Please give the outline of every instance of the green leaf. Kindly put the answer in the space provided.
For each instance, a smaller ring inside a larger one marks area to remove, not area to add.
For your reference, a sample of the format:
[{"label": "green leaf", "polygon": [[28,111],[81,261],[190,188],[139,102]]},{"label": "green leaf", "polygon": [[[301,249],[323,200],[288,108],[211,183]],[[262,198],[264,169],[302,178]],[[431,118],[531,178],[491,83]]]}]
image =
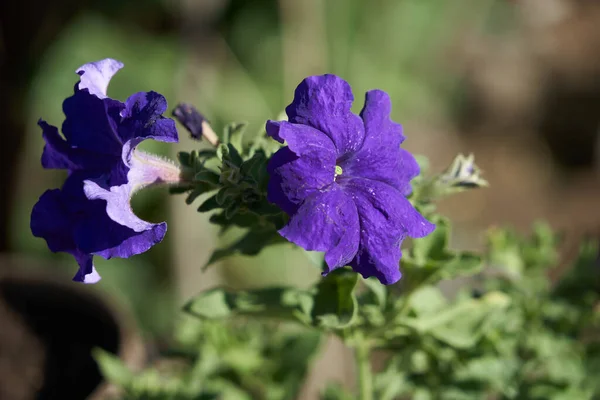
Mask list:
[{"label": "green leaf", "polygon": [[411,295],[409,299],[411,307],[418,316],[423,316],[436,314],[447,306],[448,302],[439,288],[428,285],[420,288],[413,293]]},{"label": "green leaf", "polygon": [[115,355],[100,348],[95,348],[91,353],[98,364],[102,375],[110,382],[118,386],[126,389],[130,386],[136,376],[124,365],[122,360]]},{"label": "green leaf", "polygon": [[304,385],[306,378],[311,366],[321,347],[324,336],[321,332],[312,329],[283,335],[282,340],[278,340],[268,349],[273,353],[269,353],[271,358],[276,364],[275,378],[277,382],[281,382],[282,395],[276,398],[283,400],[293,400],[299,398],[299,393]]},{"label": "green leaf", "polygon": [[[373,303],[381,308],[385,307],[387,299],[387,287],[381,283],[378,279],[374,277],[369,277],[371,278],[361,280],[363,284],[367,287],[369,293],[373,295],[368,297],[373,299],[368,303]],[[364,304],[362,300],[360,304]]]},{"label": "green leaf", "polygon": [[401,261],[401,270],[403,275],[399,285],[404,293],[409,293],[421,286],[427,284],[436,282],[436,275],[443,266],[441,264],[434,262],[428,262],[424,265],[420,265],[412,261],[409,256],[405,256]]},{"label": "green leaf", "polygon": [[237,213],[240,209],[240,204],[236,202],[232,202],[227,208],[225,208],[224,214],[226,219],[231,220]]},{"label": "green leaf", "polygon": [[497,318],[502,315],[510,303],[510,297],[500,292],[490,292],[480,299],[467,299],[443,308],[437,306],[417,318],[402,318],[397,323],[414,329],[420,335],[429,334],[441,341],[456,348],[465,349],[474,346]]},{"label": "green leaf", "polygon": [[413,240],[413,246],[402,259],[401,268],[403,273],[402,288],[408,292],[424,284],[430,284],[443,279],[451,279],[463,276],[469,276],[480,272],[484,265],[481,257],[469,252],[462,252],[458,253],[449,251],[447,247],[450,233],[450,225],[448,220],[438,216],[431,221],[436,223],[436,230],[426,237]]},{"label": "green leaf", "polygon": [[204,201],[198,208],[198,212],[207,212],[221,207],[221,206],[217,200],[217,196],[213,195]]},{"label": "green leaf", "polygon": [[223,162],[228,159],[229,148],[227,144],[223,143],[220,143],[216,150],[216,155],[218,159],[222,162]]},{"label": "green leaf", "polygon": [[220,182],[220,175],[208,169],[203,169],[195,173],[194,180],[198,182],[202,182],[210,184],[215,185],[215,188]]},{"label": "green leaf", "polygon": [[237,315],[242,315],[299,321],[306,324],[310,324],[310,311],[313,305],[313,297],[307,292],[296,288],[278,287],[245,291],[230,291],[220,288],[212,289],[204,292],[190,300],[184,307],[184,311],[190,314],[203,319],[222,319]]},{"label": "green leaf", "polygon": [[218,214],[212,215],[209,220],[211,223],[222,226],[225,229],[229,228],[232,226],[237,226],[243,228],[250,228],[261,229],[260,226],[265,224],[261,224],[261,217],[253,213],[249,212],[241,212],[241,211],[232,216],[228,217],[224,211]]},{"label": "green leaf", "polygon": [[[266,229],[262,230],[258,229],[254,229],[249,231],[241,238],[229,246],[225,248],[215,250],[203,268],[206,268],[212,264],[224,258],[237,254],[247,255],[250,256],[258,254],[265,247],[272,244],[281,243],[285,241],[275,229]],[[211,222],[214,220],[211,217]]]},{"label": "green leaf", "polygon": [[245,122],[232,122],[225,126],[223,133],[223,143],[230,144],[235,148],[241,151],[242,147],[242,142],[243,136],[248,124]]},{"label": "green leaf", "polygon": [[439,271],[439,279],[452,279],[463,276],[471,276],[481,272],[484,266],[482,258],[478,255],[468,252],[462,252],[457,254],[456,254],[454,258],[446,264],[441,267]]},{"label": "green leaf", "polygon": [[320,326],[331,329],[338,329],[350,326],[354,320],[357,313],[357,300],[355,294],[355,289],[358,279],[358,274],[351,270],[346,268],[341,268],[331,272],[317,284],[312,312],[312,316],[314,323]]},{"label": "green leaf", "polygon": [[359,280],[364,284],[364,289],[358,297],[358,310],[362,321],[372,327],[382,327],[386,324],[387,320],[385,312],[387,307],[388,289],[386,285],[381,284],[377,278],[373,277],[366,279],[361,279],[359,276]]},{"label": "green leaf", "polygon": [[263,151],[259,150],[253,154],[253,156],[242,164],[240,168],[241,173],[248,181],[252,182],[255,190],[259,192],[266,192],[269,176],[267,169],[268,159]]},{"label": "green leaf", "polygon": [[191,154],[186,152],[180,152],[177,154],[177,158],[179,162],[182,166],[187,166],[187,167],[191,166],[192,158]]},{"label": "green leaf", "polygon": [[181,194],[189,192],[194,189],[194,185],[193,185],[189,183],[180,183],[178,184],[174,184],[169,186],[169,193],[172,194]]},{"label": "green leaf", "polygon": [[558,283],[553,291],[553,297],[559,297],[564,298],[568,301],[573,303],[590,306],[590,299],[593,301],[598,299],[600,290],[600,276],[598,273],[598,267],[600,251],[600,244],[598,240],[586,239],[580,246],[578,256],[573,265],[562,279]]},{"label": "green leaf", "polygon": [[488,231],[487,238],[489,250],[489,263],[493,266],[505,270],[509,276],[517,279],[525,275],[530,271],[538,269],[545,269],[555,264],[557,255],[556,247],[557,241],[556,236],[551,234],[550,228],[542,224],[537,224],[533,235],[529,238],[518,235],[514,230],[508,229],[495,228]]},{"label": "green leaf", "polygon": [[499,358],[491,354],[481,357],[473,358],[466,363],[460,366],[455,372],[457,381],[479,381],[488,383],[494,390],[503,392],[509,394],[515,391],[513,378],[518,372],[520,362],[516,357],[511,359]]},{"label": "green leaf", "polygon": [[224,164],[228,162],[237,167],[239,167],[243,164],[243,159],[238,151],[233,145],[229,144],[225,145],[226,144],[221,144],[217,149],[217,155]]},{"label": "green leaf", "polygon": [[236,196],[236,191],[234,188],[230,187],[222,187],[217,193],[215,197],[217,203],[221,206],[225,205],[228,201],[232,201]]},{"label": "green leaf", "polygon": [[449,222],[447,219],[439,217],[431,222],[436,224],[435,230],[429,235],[423,238],[415,239],[413,241],[413,246],[410,252],[412,260],[416,263],[422,265],[426,264],[428,260],[444,261],[449,259],[451,256],[447,251],[450,233],[449,226]]},{"label": "green leaf", "polygon": [[214,185],[201,182],[196,182],[191,188],[187,188],[186,192],[189,192],[185,200],[186,204],[191,204],[200,196],[204,194],[212,191],[215,189]]}]

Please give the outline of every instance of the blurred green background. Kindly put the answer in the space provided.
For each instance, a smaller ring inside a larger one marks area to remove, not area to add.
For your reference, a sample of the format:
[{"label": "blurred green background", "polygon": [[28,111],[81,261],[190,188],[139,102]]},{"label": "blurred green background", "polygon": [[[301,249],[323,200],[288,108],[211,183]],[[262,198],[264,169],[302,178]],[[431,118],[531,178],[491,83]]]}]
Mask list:
[{"label": "blurred green background", "polygon": [[[11,2],[2,6],[0,48],[2,67],[2,134],[6,141],[1,150],[3,198],[0,204],[0,250],[5,260],[19,260],[19,265],[44,264],[70,278],[77,268],[70,256],[50,253],[42,239],[32,237],[29,226],[30,209],[45,189],[58,187],[64,178],[63,172],[42,170],[40,163],[43,142],[36,121],[41,117],[58,127],[63,121],[61,102],[72,93],[77,66],[110,56],[126,64],[110,83],[109,96],[122,100],[134,92],[153,90],[165,95],[171,108],[178,102],[191,102],[211,121],[217,133],[227,121],[248,121],[251,131],[260,131],[266,119],[276,117],[291,100],[295,86],[308,74],[336,73],[351,83],[356,97],[355,111],[361,110],[364,91],[380,87],[392,96],[394,119],[405,126],[407,149],[430,158],[433,171],[443,169],[458,152],[473,152],[492,188],[451,198],[440,207],[457,224],[454,246],[471,249],[481,247],[480,230],[492,224],[512,224],[525,231],[534,219],[545,217],[574,243],[581,234],[600,230],[598,148],[600,91],[600,4],[575,0],[255,0],[152,0],[121,2]],[[284,282],[303,285],[319,276],[302,252],[287,244],[268,249],[253,259],[234,257],[202,273],[200,268],[223,239],[194,208],[185,205],[182,197],[169,197],[163,189],[140,192],[133,200],[134,209],[144,220],[169,222],[169,231],[163,243],[143,255],[125,260],[95,260],[103,280],[99,287],[131,310],[143,334],[149,339],[165,338],[173,322],[172,315],[184,300],[203,289],[222,283],[239,288]],[[173,157],[178,150],[200,147],[180,128],[181,142],[173,147],[160,143],[143,143],[146,149]]]}]

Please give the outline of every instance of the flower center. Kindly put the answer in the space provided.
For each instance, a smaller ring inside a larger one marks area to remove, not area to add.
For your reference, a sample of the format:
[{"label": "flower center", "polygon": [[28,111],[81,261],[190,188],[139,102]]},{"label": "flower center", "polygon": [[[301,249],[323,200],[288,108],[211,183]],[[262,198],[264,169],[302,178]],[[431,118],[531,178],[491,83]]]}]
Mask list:
[{"label": "flower center", "polygon": [[337,165],[335,166],[335,170],[334,181],[338,176],[342,175],[343,170],[341,166]]}]

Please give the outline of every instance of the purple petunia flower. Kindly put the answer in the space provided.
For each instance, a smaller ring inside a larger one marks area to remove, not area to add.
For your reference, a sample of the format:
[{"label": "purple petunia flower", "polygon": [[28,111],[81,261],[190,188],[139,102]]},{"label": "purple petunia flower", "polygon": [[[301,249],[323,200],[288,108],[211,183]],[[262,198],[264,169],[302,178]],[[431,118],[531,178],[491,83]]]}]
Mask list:
[{"label": "purple petunia flower", "polygon": [[88,283],[96,283],[100,278],[93,265],[93,255],[99,255],[105,258],[118,257],[126,258],[146,251],[162,240],[166,232],[166,223],[149,223],[138,218],[131,209],[130,198],[135,191],[150,184],[179,182],[179,168],[170,162],[136,149],[137,144],[146,139],[175,143],[178,139],[174,121],[162,116],[167,107],[166,99],[156,92],[140,92],[129,97],[124,103],[107,97],[106,92],[110,79],[124,65],[112,58],[83,65],[77,71],[81,78],[75,88],[74,95],[64,101],[63,108],[66,118],[62,126],[63,139],[55,127],[42,120],[38,123],[42,129],[46,144],[42,156],[43,168],[66,169],[69,175],[62,188],[45,191],[34,207],[31,216],[31,230],[35,236],[44,238],[52,252],[67,252],[74,256],[80,267],[73,280]]},{"label": "purple petunia flower", "polygon": [[325,274],[348,264],[364,277],[376,276],[383,284],[392,284],[400,279],[399,262],[401,255],[400,244],[406,236],[417,238],[427,236],[436,227],[421,216],[405,197],[411,193],[410,180],[419,174],[419,167],[414,157],[399,146],[404,140],[401,126],[390,120],[391,103],[388,95],[379,89],[367,92],[364,106],[359,116],[351,112],[353,97],[349,83],[334,75],[308,77],[296,88],[294,100],[286,109],[289,121],[268,121],[266,127],[268,135],[287,145],[274,154],[268,166],[271,177],[268,189],[268,200],[277,205],[290,216],[289,222],[279,231],[282,236],[307,250],[324,251],[328,269]]}]

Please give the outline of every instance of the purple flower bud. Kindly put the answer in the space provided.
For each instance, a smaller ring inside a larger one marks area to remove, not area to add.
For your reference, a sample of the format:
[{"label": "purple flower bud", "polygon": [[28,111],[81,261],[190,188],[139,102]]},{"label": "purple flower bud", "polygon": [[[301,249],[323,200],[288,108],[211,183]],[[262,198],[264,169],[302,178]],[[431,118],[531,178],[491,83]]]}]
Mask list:
[{"label": "purple flower bud", "polygon": [[172,115],[189,131],[192,138],[197,140],[201,140],[203,136],[203,132],[206,121],[204,117],[196,108],[191,105],[183,103],[179,103],[173,110]]}]

